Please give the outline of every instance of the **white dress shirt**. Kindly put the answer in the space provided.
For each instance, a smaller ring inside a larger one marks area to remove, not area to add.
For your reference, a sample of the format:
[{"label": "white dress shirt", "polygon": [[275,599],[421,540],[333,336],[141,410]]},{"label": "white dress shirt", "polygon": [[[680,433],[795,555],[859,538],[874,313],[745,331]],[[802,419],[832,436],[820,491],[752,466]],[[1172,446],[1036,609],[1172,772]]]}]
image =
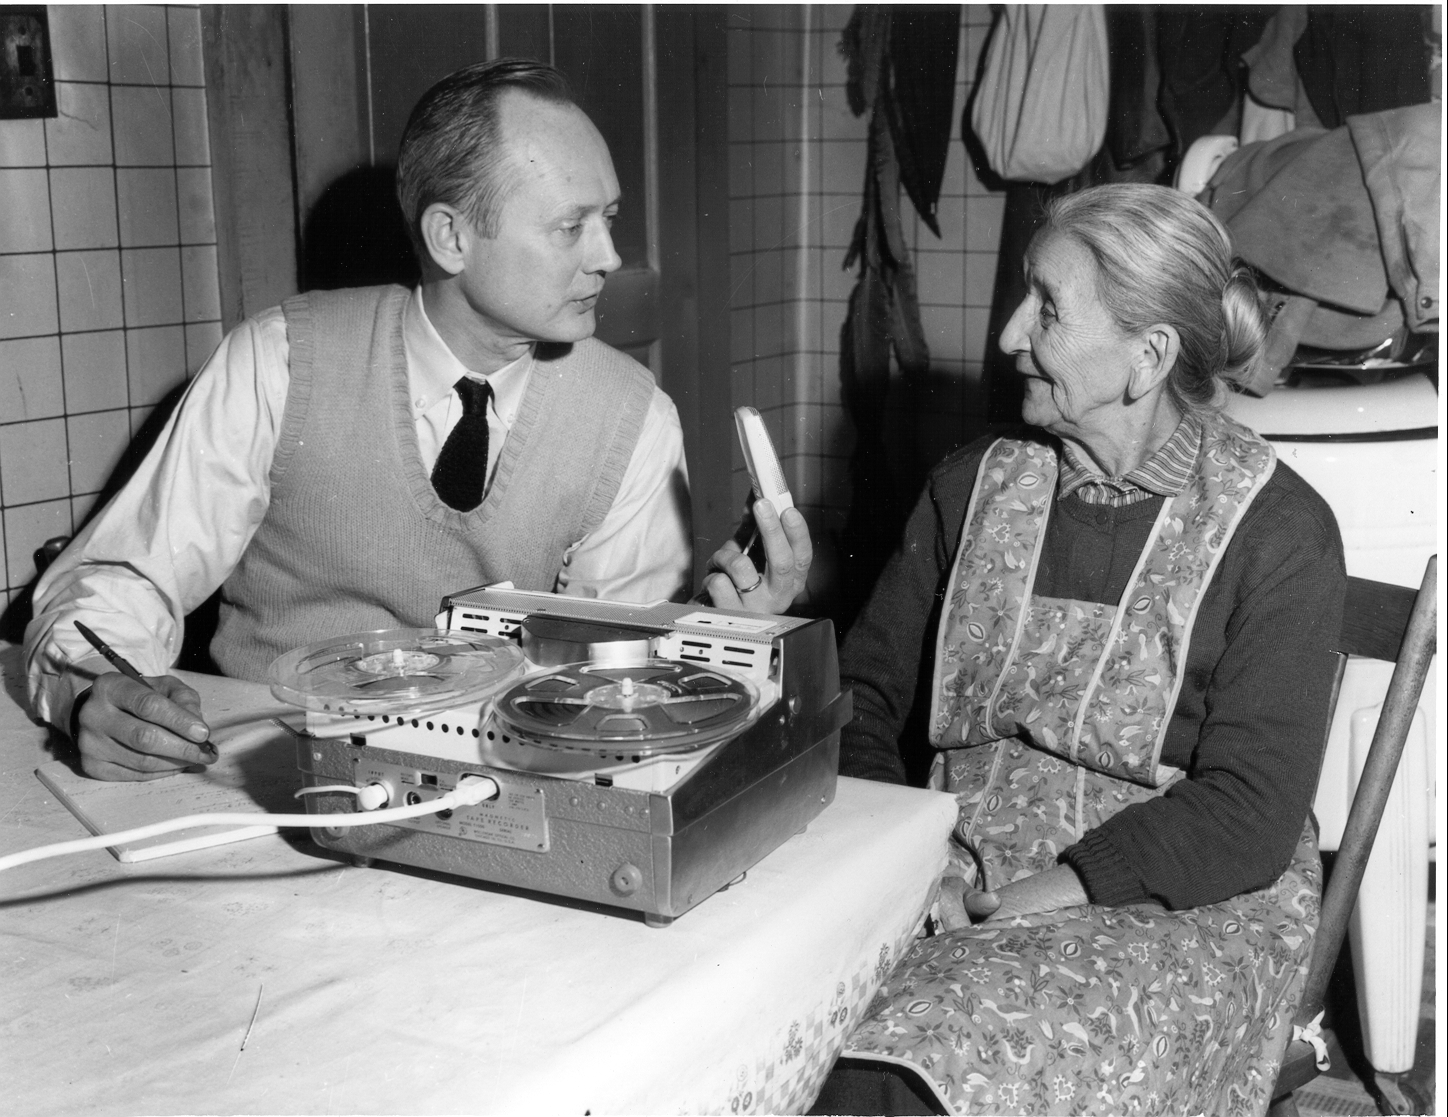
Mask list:
[{"label": "white dress shirt", "polygon": [[[147,675],[164,674],[179,655],[184,617],[214,592],[235,567],[268,509],[271,469],[290,383],[285,319],[279,307],[249,319],[228,335],[196,377],[135,475],[44,574],[34,591],[35,618],[27,632],[28,682],[33,710],[50,723],[65,727],[75,695],[108,666],[79,635],[72,622],[80,618]],[[560,593],[644,602],[683,596],[692,577],[691,523],[681,427],[672,401],[656,387],[636,446],[612,506],[596,530],[572,547],[563,558],[556,588]],[[419,287],[407,304],[403,326],[404,350],[422,465],[430,473],[446,437],[461,416],[461,400],[452,385],[464,375],[490,381],[488,482],[523,398],[532,369],[531,353],[483,378],[463,367],[428,320]]]}]

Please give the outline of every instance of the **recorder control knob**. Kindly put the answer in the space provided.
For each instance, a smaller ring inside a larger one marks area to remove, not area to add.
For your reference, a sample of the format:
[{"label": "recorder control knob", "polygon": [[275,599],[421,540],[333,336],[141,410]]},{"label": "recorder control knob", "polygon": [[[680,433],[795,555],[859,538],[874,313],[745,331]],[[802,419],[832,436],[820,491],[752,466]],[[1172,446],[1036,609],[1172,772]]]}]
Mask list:
[{"label": "recorder control knob", "polygon": [[633,895],[643,885],[643,876],[639,868],[632,864],[626,862],[615,870],[610,879],[611,886],[615,892],[625,896]]}]

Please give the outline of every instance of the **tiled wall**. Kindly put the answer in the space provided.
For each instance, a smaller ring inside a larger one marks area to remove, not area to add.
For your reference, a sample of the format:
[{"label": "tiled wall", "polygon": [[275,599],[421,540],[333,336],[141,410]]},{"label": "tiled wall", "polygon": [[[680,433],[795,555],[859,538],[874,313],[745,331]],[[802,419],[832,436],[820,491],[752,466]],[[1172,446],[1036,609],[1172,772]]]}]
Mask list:
[{"label": "tiled wall", "polygon": [[31,552],[50,536],[70,534],[80,525],[138,426],[158,401],[200,364],[220,339],[220,315],[200,23],[198,7],[53,5],[48,8],[59,116],[48,120],[0,120],[0,488],[4,605],[35,576]]},{"label": "tiled wall", "polygon": [[[845,97],[846,67],[838,47],[851,5],[768,5],[731,8],[729,21],[730,166],[733,396],[736,405],[751,403],[763,410],[781,452],[792,491],[826,544],[842,522],[850,500],[848,461],[854,433],[840,401],[839,335],[855,276],[841,269],[862,202],[868,118],[852,116]],[[957,131],[950,150],[939,208],[940,239],[927,229],[902,194],[906,239],[915,252],[924,327],[933,362],[925,389],[891,404],[892,443],[931,461],[981,429],[985,409],[979,390],[1004,197],[980,184]],[[965,5],[963,11],[955,110],[959,120],[990,22],[989,5]],[[736,471],[736,496],[742,503],[748,490],[747,476]]]}]

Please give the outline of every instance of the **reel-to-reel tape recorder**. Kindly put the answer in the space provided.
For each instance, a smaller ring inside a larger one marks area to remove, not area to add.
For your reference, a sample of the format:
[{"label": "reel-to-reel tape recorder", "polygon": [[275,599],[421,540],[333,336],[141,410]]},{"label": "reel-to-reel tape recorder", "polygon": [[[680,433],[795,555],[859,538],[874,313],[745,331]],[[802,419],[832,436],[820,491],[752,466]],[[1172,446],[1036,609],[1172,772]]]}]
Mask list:
[{"label": "reel-to-reel tape recorder", "polygon": [[[307,711],[297,750],[309,812],[320,815],[312,837],[328,849],[643,912],[649,924],[664,925],[728,884],[812,820],[834,797],[840,730],[850,717],[849,694],[840,690],[832,623],[663,603],[640,605],[484,587],[444,598],[435,630],[390,630],[323,641],[282,656],[271,668],[272,692]],[[349,829],[326,826],[327,813],[420,803],[446,794],[466,775],[486,776],[498,789],[487,801],[396,823]]]}]

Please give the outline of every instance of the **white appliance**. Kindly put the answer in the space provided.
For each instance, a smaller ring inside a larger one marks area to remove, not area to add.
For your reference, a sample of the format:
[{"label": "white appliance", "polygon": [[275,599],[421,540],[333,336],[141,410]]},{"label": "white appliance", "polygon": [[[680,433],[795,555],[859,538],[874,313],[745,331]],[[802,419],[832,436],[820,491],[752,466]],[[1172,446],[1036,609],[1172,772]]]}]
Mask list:
[{"label": "white appliance", "polygon": [[[1227,411],[1274,443],[1280,457],[1320,493],[1335,513],[1343,540],[1348,575],[1417,588],[1436,545],[1442,453],[1438,434],[1439,394],[1426,373],[1414,372],[1375,384],[1279,387],[1266,397],[1233,396]],[[1429,850],[1436,843],[1434,746],[1437,740],[1436,661],[1427,682],[1363,881],[1350,929],[1366,1055],[1379,1072],[1404,1072],[1413,1066],[1423,969]],[[1392,671],[1392,664],[1353,658],[1347,664],[1315,801],[1323,850],[1337,849]]]}]

